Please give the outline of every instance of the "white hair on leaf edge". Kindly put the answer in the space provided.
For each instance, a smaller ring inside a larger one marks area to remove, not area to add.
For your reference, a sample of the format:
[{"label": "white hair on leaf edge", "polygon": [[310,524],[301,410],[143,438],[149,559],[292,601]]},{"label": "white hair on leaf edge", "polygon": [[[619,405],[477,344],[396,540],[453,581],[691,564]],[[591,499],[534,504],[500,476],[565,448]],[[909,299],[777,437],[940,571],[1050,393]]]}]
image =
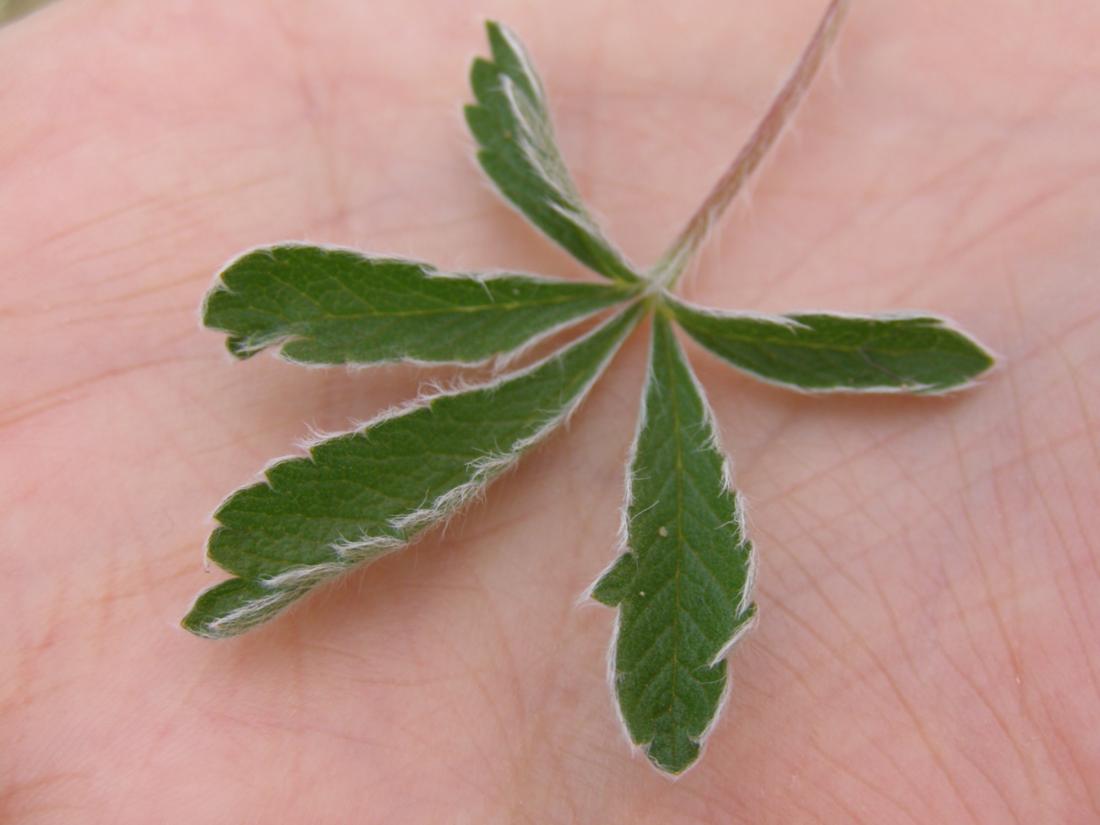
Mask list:
[{"label": "white hair on leaf edge", "polygon": [[[470,462],[467,466],[473,469],[470,480],[440,495],[428,506],[391,520],[390,525],[393,529],[406,533],[419,530],[459,509],[482,492],[494,479],[515,465],[523,454],[543,440],[552,432],[566,423],[585,399],[594,383],[601,377],[608,363],[619,349],[615,345],[593,371],[592,376],[575,394],[572,400],[558,413],[550,417],[531,434],[515,441],[508,450],[479,457]],[[482,386],[491,387],[533,371],[550,362],[560,358],[560,354],[555,354],[527,368]],[[591,332],[589,336],[602,329],[602,325]]]},{"label": "white hair on leaf edge", "polygon": [[[516,136],[522,157],[531,165],[531,171],[549,188],[563,197],[562,185],[569,191],[563,195],[568,206],[543,198],[543,205],[567,220],[579,231],[600,246],[623,268],[635,276],[631,280],[603,273],[600,267],[586,266],[619,283],[629,282],[644,283],[644,279],[636,275],[636,268],[617,247],[612,244],[600,227],[597,219],[585,205],[574,184],[552,133],[552,125],[546,104],[543,84],[537,75],[529,74],[540,98],[534,103],[541,109],[539,119],[547,124],[545,139],[552,149],[561,168],[560,174],[554,175],[544,168],[542,161],[532,162],[529,137],[521,134]],[[477,179],[492,190],[502,203],[522,218],[525,225],[575,257],[576,253],[566,247],[564,242],[526,214],[490,175],[482,174]],[[509,85],[515,86],[517,81],[502,72],[500,89],[520,125],[526,125],[526,117],[519,109],[514,91],[510,94]],[[488,150],[475,139],[473,143],[476,148],[470,157],[471,163],[483,174],[485,169],[478,158],[479,153]],[[516,52],[524,66],[529,67],[526,53]],[[507,38],[510,48],[516,42],[513,34],[508,31]],[[458,108],[458,115],[464,120],[463,108]],[[478,101],[475,106],[484,107]],[[530,133],[529,127],[523,130]]]},{"label": "white hair on leaf edge", "polygon": [[[259,623],[282,604],[296,598],[308,589],[337,576],[353,566],[373,562],[382,556],[411,544],[420,532],[452,515],[483,492],[491,481],[515,465],[524,452],[537,444],[558,427],[565,424],[584,400],[634,326],[628,325],[593,370],[589,379],[576,390],[570,402],[556,413],[548,416],[531,434],[515,440],[508,451],[479,456],[466,464],[471,473],[469,480],[441,494],[430,504],[389,520],[389,527],[399,535],[364,535],[352,540],[341,539],[328,545],[334,559],[306,565],[295,565],[277,574],[256,579],[259,584],[272,591],[270,595],[254,600],[206,624],[212,634],[224,627],[244,628]],[[505,382],[518,379],[562,358],[563,352],[559,351],[525,368],[472,387],[449,388],[391,409],[349,430],[327,435],[324,441],[365,432],[383,421],[406,414],[429,405],[439,397],[471,391],[491,390]],[[260,479],[250,486],[271,485],[268,472],[286,461],[314,460],[312,449],[324,442],[315,440],[318,433],[314,432],[304,455],[278,457],[265,464]],[[593,329],[574,344],[598,334],[610,321]],[[214,530],[206,540],[204,562],[210,561],[210,543]],[[239,489],[229,494],[218,507],[240,493]]]},{"label": "white hair on leaf edge", "polygon": [[[702,408],[704,433],[707,445],[722,458],[722,484],[733,508],[732,526],[736,528],[738,541],[734,551],[746,553],[745,576],[736,613],[739,619],[752,609],[752,614],[736,626],[708,666],[713,667],[723,660],[734,646],[756,625],[756,613],[751,601],[751,592],[756,576],[756,555],[754,545],[746,538],[744,498],[733,487],[732,463],[722,447],[716,417],[705,392],[678,343],[674,340],[678,357],[692,383]],[[626,465],[626,492],[621,513],[616,555],[576,601],[577,605],[591,599],[595,587],[622,558],[624,554],[632,552],[629,545],[630,511],[633,504],[633,485],[637,476],[635,466],[638,444],[646,423],[648,398],[654,378],[652,349],[656,346],[656,335],[652,334],[650,352],[637,422]],[[648,754],[653,741],[636,743],[631,735],[619,700],[617,686],[620,677],[616,665],[618,639],[621,627],[622,607],[617,605],[611,638],[606,653],[606,678],[617,720],[633,755],[642,752]],[[722,695],[708,724],[698,737],[689,737],[699,748],[699,755],[684,770],[676,774],[664,770],[647,757],[647,763],[662,776],[671,781],[677,781],[702,760],[708,739],[727,707],[731,691],[731,678],[727,667]]]},{"label": "white hair on leaf edge", "polygon": [[632,757],[641,752],[643,746],[635,742],[630,732],[618,698],[617,684],[618,678],[615,661],[621,622],[621,609],[617,608],[610,641],[606,656],[606,679],[612,699],[612,706],[622,734],[628,744]]},{"label": "white hair on leaf edge", "polygon": [[[290,590],[278,590],[267,596],[252,600],[237,608],[217,618],[207,622],[203,625],[209,632],[220,637],[235,635],[264,621],[266,617],[288,602],[297,597],[298,593]],[[223,628],[229,629],[229,633],[221,632]]]},{"label": "white hair on leaf edge", "polygon": [[540,77],[536,71],[525,48],[516,35],[507,27],[497,22],[496,27],[507,45],[519,63],[525,77],[530,83],[541,103],[545,97],[545,92],[542,85]]},{"label": "white hair on leaf edge", "polygon": [[[615,552],[611,560],[579,595],[575,599],[574,606],[579,607],[590,601],[594,601],[592,595],[596,587],[604,577],[618,562],[622,555],[629,552],[629,543],[630,509],[633,503],[633,488],[634,468],[638,445],[646,421],[648,392],[653,376],[653,359],[651,353],[647,358],[645,376],[633,435],[629,445],[625,462],[624,481],[624,498],[619,511],[620,518],[616,536]],[[614,638],[610,649],[614,651]],[[651,330],[651,350],[653,335]]]},{"label": "white hair on leaf edge", "polygon": [[[550,327],[531,337],[514,349],[496,354],[488,359],[490,371],[495,375],[508,369],[513,363],[523,357],[536,347],[554,336],[572,327],[577,326],[595,317],[599,317],[609,310],[618,306],[613,304],[606,307],[602,307],[584,315],[572,318]],[[624,295],[624,301],[628,299],[630,295]]]},{"label": "white hair on leaf edge", "polygon": [[343,540],[331,543],[328,547],[343,561],[345,566],[353,565],[363,561],[372,560],[404,546],[408,543],[406,539],[397,536],[379,535],[375,536],[365,535],[356,540]]},{"label": "white hair on leaf edge", "polygon": [[[703,425],[707,432],[707,445],[721,458],[722,470],[722,485],[732,507],[738,543],[732,550],[746,555],[744,569],[745,575],[736,612],[738,618],[745,616],[746,612],[752,610],[751,591],[755,582],[756,556],[754,545],[747,537],[744,525],[744,500],[733,484],[733,466],[728,452],[723,449],[717,418],[706,394],[682,348],[677,341],[676,348],[680,360],[691,382],[702,407]],[[701,748],[695,760],[680,773],[670,778],[677,779],[683,776],[702,760],[708,739],[715,728],[728,705],[732,682],[727,665],[723,692],[711,720],[700,735],[691,739]],[[751,617],[735,626],[729,638],[722,645],[710,663],[711,668],[724,660],[729,653],[755,625],[756,615],[754,611]]]},{"label": "white hair on leaf edge", "polygon": [[314,585],[345,570],[348,565],[338,562],[321,562],[310,565],[300,565],[292,567],[279,574],[260,578],[259,582],[268,589],[277,590],[298,586]]},{"label": "white hair on leaf edge", "polygon": [[694,304],[665,292],[665,299],[675,313],[677,305],[697,314],[718,319],[737,319],[752,320],[779,325],[795,330],[811,328],[793,316],[817,315],[852,320],[888,322],[892,321],[921,320],[930,322],[928,326],[949,331],[971,342],[993,360],[993,365],[974,378],[965,382],[936,389],[936,384],[922,383],[909,383],[901,385],[880,385],[864,387],[804,387],[763,375],[750,368],[730,360],[697,341],[702,348],[722,362],[762,383],[809,395],[912,394],[933,397],[944,396],[975,387],[981,383],[980,378],[991,374],[1004,359],[961,329],[952,319],[930,312],[911,310],[867,314],[842,312],[827,310],[800,310],[778,315],[740,310],[721,310]]},{"label": "white hair on leaf edge", "polygon": [[[507,278],[520,278],[543,284],[571,285],[579,282],[532,273],[503,270],[491,270],[479,272],[457,272],[441,270],[431,264],[394,254],[365,255],[361,250],[334,244],[314,243],[297,240],[288,240],[252,247],[233,257],[218,270],[200,305],[198,327],[242,338],[236,350],[249,357],[265,350],[279,361],[314,370],[342,367],[352,372],[388,365],[404,365],[427,368],[447,366],[472,369],[500,363],[502,367],[515,360],[520,354],[552,334],[579,323],[609,308],[600,307],[564,321],[537,334],[513,349],[474,359],[427,360],[401,355],[382,357],[368,361],[345,361],[323,362],[301,360],[286,354],[286,346],[297,342],[314,340],[312,336],[289,332],[258,333],[241,337],[232,329],[206,325],[205,318],[209,302],[215,293],[222,292],[237,294],[224,280],[226,272],[245,258],[258,254],[272,255],[277,249],[313,249],[350,256],[373,265],[398,264],[418,268],[426,279],[466,281],[482,285],[491,298],[488,288],[490,282]],[[241,359],[230,353],[231,361]],[[624,294],[624,301],[631,296]]]}]

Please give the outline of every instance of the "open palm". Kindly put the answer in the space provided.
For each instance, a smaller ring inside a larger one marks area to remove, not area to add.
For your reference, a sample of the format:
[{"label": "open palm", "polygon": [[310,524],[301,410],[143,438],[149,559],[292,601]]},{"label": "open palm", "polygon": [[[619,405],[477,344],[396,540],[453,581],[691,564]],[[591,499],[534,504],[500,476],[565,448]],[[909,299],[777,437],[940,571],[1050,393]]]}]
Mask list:
[{"label": "open palm", "polygon": [[610,559],[644,367],[644,337],[633,337],[573,423],[444,531],[323,591],[260,631],[217,644],[189,636],[176,624],[195,592],[216,580],[200,568],[208,514],[223,496],[314,428],[339,429],[409,395],[445,370],[308,371],[268,358],[232,364],[217,335],[197,331],[196,307],[218,265],[244,247],[295,237],[403,254],[458,270],[498,268],[587,277],[482,186],[457,114],[469,56],[481,48],[480,14],[501,17],[523,34],[543,69],[567,159],[610,232],[637,261],[656,256],[743,138],[820,14],[820,3],[697,0],[658,8],[576,2],[472,5],[419,2],[65,2],[0,33],[3,185],[0,244],[7,273],[0,288],[1,547],[0,820],[16,822],[335,822],[484,823],[1091,822],[1100,816],[1100,545],[1100,289],[1098,285],[1100,8],[981,3],[857,4],[839,51],[769,168],[684,283],[687,297],[719,308],[873,310],[921,308],[955,317],[1003,356],[1004,366],[974,392],[940,399],[804,397],[750,381],[689,344],[731,450],[760,556],[760,626],[732,655],[733,697],[701,764],[675,784],[629,753],[607,694],[604,659],[614,612],[574,601]]}]

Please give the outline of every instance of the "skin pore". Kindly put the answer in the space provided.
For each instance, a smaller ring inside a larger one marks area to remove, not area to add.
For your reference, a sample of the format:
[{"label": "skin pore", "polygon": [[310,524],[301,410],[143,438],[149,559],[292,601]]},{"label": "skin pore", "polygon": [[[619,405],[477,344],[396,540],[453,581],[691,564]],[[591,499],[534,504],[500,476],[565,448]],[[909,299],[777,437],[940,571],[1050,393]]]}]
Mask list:
[{"label": "skin pore", "polygon": [[759,625],[730,658],[734,693],[699,766],[673,783],[630,754],[607,693],[604,659],[614,612],[574,601],[613,557],[626,454],[641,391],[646,339],[635,334],[573,422],[440,533],[333,586],[265,628],[226,643],[194,639],[176,625],[194,593],[218,579],[202,571],[201,550],[216,503],[313,428],[336,431],[406,398],[445,369],[306,370],[265,357],[232,364],[217,334],[196,330],[196,309],[218,266],[245,247],[292,238],[398,253],[457,270],[502,268],[588,278],[484,185],[459,115],[470,57],[483,49],[482,17],[497,17],[521,34],[544,77],[566,160],[610,235],[641,265],[657,258],[745,139],[814,27],[825,3],[696,0],[679,4],[350,2],[138,3],[67,0],[0,32],[7,67],[0,89],[5,196],[1,199],[0,440],[9,470],[0,477],[0,605],[0,820],[18,822],[895,823],[1089,822],[1100,816],[1100,645],[1100,312],[1097,305],[1099,8],[1006,3],[855,4],[838,45],[788,133],[681,281],[681,295],[709,306],[769,311],[925,309],[952,317],[1002,356],[1002,367],[971,392],[941,399],[805,397],[753,382],[685,343],[716,411],[759,553]]}]

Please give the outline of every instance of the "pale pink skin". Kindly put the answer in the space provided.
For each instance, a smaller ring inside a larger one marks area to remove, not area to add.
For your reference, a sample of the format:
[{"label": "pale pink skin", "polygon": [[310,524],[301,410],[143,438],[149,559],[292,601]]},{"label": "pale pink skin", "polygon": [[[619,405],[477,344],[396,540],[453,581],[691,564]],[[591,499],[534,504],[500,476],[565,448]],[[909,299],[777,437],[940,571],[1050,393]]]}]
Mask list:
[{"label": "pale pink skin", "polygon": [[721,308],[876,310],[920,308],[951,316],[1004,357],[981,387],[947,399],[800,396],[754,382],[687,346],[717,412],[759,551],[759,627],[732,653],[733,695],[698,767],[673,784],[629,751],[609,701],[604,662],[614,611],[573,602],[613,556],[624,461],[638,406],[646,342],[636,334],[573,422],[442,534],[350,577],[265,628],[231,642],[196,639],[176,625],[196,592],[219,579],[201,568],[208,515],[221,498],[315,427],[334,430],[413,394],[419,382],[448,370],[307,371],[265,356],[233,364],[219,335],[197,329],[197,306],[217,266],[244,247],[291,238],[348,244],[430,260],[445,268],[505,267],[580,278],[583,270],[528,227],[484,185],[459,115],[470,56],[483,50],[482,15],[502,17],[527,41],[546,79],[562,143],[582,190],[633,260],[653,261],[733,155],[816,23],[824,2],[696,0],[671,4],[450,2],[419,0],[213,3],[68,0],[1,32],[0,441],[5,469],[0,476],[0,819],[25,825],[51,823],[1088,823],[1100,820],[1100,248],[1100,5],[1082,2],[857,3],[836,51],[788,135],[682,285],[689,299]]}]

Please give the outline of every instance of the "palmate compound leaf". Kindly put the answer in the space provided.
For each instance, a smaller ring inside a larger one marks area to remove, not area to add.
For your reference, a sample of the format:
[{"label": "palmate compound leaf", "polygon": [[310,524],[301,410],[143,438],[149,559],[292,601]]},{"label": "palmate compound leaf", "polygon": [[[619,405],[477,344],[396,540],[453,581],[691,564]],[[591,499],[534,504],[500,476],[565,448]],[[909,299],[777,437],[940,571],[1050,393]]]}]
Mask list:
[{"label": "palmate compound leaf", "polygon": [[628,478],[627,504],[624,514],[625,551],[593,586],[592,597],[620,610],[611,661],[613,689],[629,735],[659,769],[676,775],[698,759],[701,745],[718,714],[727,692],[726,652],[751,623],[756,610],[750,599],[753,574],[753,549],[744,535],[739,497],[731,488],[727,461],[717,443],[715,425],[705,399],[664,315],[655,315],[643,409]]},{"label": "palmate compound leaf", "polygon": [[472,364],[526,345],[560,327],[629,297],[631,291],[625,286],[562,281],[526,275],[454,275],[437,272],[431,265],[393,258],[369,257],[350,249],[293,244],[283,244],[249,251],[226,266],[203,304],[204,325],[227,333],[230,352],[243,359],[274,345],[287,360],[312,364],[371,364],[402,360],[409,361]]},{"label": "palmate compound leaf", "polygon": [[182,624],[201,637],[220,638],[238,634],[271,617],[323,581],[407,544],[415,535],[454,512],[569,416],[586,394],[640,316],[641,304],[635,304],[572,344],[532,366],[487,385],[435,397],[313,446],[307,456],[284,460],[267,468],[264,481],[237,491],[214,513],[219,525],[209,538],[208,553],[212,561],[237,576],[202,593]]},{"label": "palmate compound leaf", "polygon": [[736,367],[766,381],[801,390],[820,392],[904,392],[934,394],[964,388],[993,365],[995,359],[977,343],[940,317],[912,314],[864,316],[822,313],[798,313],[776,316],[719,311],[692,306],[669,297],[665,300],[679,323],[695,340]]},{"label": "palmate compound leaf", "polygon": [[[465,110],[483,168],[510,201],[544,232],[619,287],[538,282],[519,276],[446,279],[424,264],[366,259],[357,253],[329,249],[294,253],[288,244],[238,260],[273,272],[278,255],[346,256],[371,272],[362,294],[329,271],[301,271],[288,283],[271,283],[242,267],[208,298],[206,323],[230,333],[230,348],[239,358],[277,344],[288,358],[313,363],[369,363],[400,359],[467,363],[506,351],[644,289],[650,297],[541,363],[484,387],[435,397],[314,446],[308,456],[272,465],[262,483],[240,490],[223,503],[209,546],[210,557],[237,576],[203,593],[183,622],[190,631],[214,638],[237,634],[269,618],[324,580],[400,547],[473,496],[575,409],[646,306],[656,306],[649,373],[628,482],[623,553],[593,587],[593,598],[620,609],[611,661],[614,691],[628,734],[660,769],[675,775],[693,764],[727,694],[726,652],[752,622],[753,555],[707,404],[668,323],[675,317],[698,342],[756,377],[801,390],[937,393],[964,386],[993,363],[978,344],[934,317],[859,317],[810,313],[775,316],[717,312],[690,306],[667,294],[719,216],[770,147],[806,90],[851,3],[833,0],[798,65],[745,147],[662,260],[642,279],[603,235],[582,204],[555,144],[542,86],[516,37],[496,23],[487,24],[492,60],[476,60],[470,76],[477,102]],[[441,316],[426,325],[403,316],[404,309],[435,305]],[[352,322],[344,314],[366,307]]]},{"label": "palmate compound leaf", "polygon": [[470,80],[476,103],[467,106],[465,112],[469,128],[479,145],[478,160],[487,175],[507,198],[539,228],[591,269],[615,280],[631,283],[641,280],[620,252],[608,241],[584,205],[557,146],[542,84],[526,51],[514,33],[496,22],[486,23],[492,60],[476,59],[472,65]]}]

